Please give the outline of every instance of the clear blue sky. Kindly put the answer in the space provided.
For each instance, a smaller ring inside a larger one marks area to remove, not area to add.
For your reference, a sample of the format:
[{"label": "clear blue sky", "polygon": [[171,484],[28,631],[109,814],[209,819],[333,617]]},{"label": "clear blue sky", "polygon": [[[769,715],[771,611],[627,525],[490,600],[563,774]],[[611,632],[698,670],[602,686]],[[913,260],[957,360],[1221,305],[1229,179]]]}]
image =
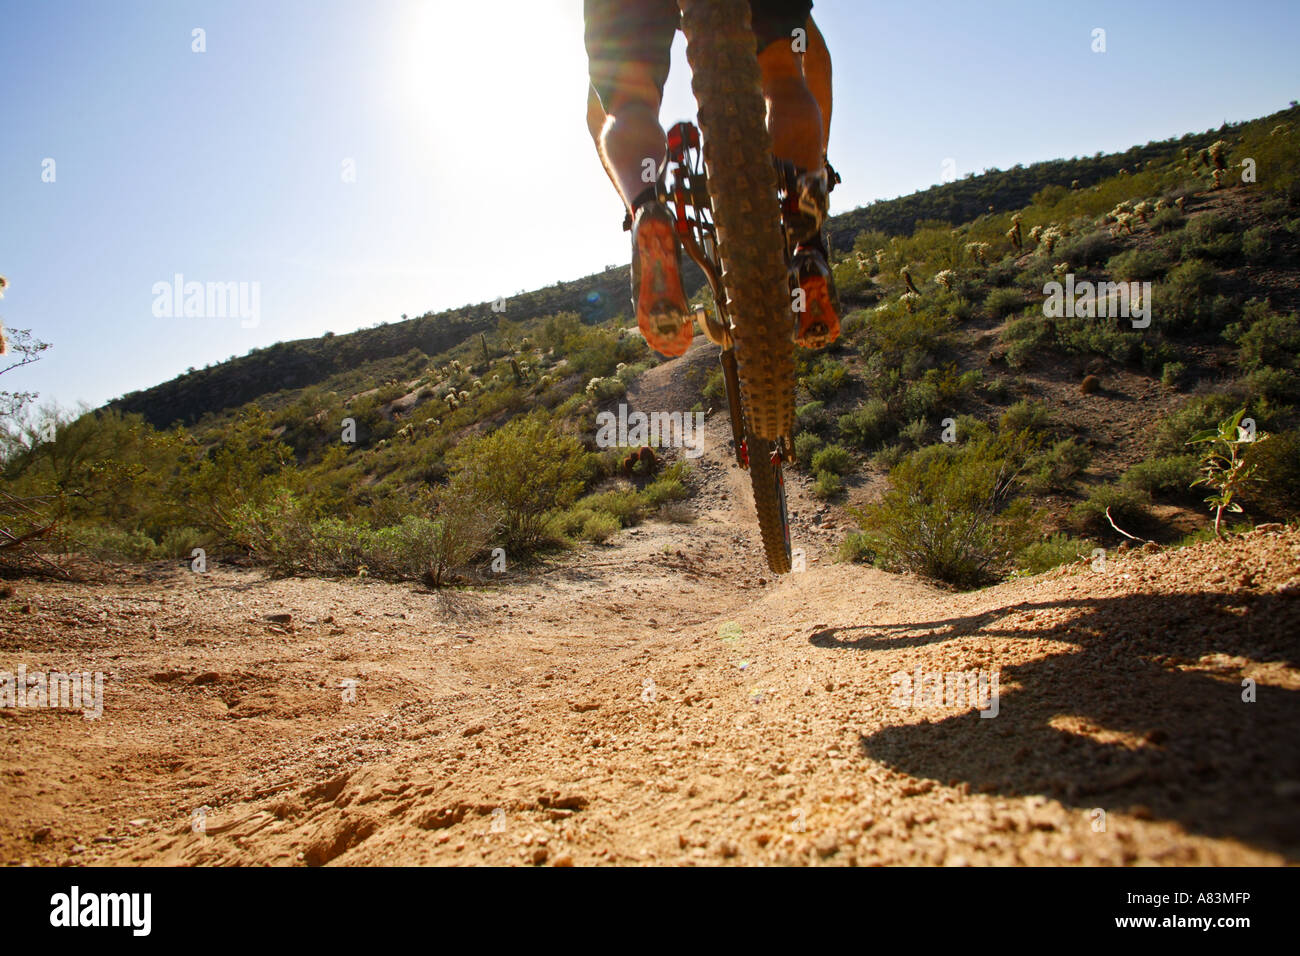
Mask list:
[{"label": "clear blue sky", "polygon": [[[0,378],[4,389],[33,389],[64,406],[108,399],[272,342],[352,329],[578,277],[629,258],[619,202],[601,171],[584,124],[586,77],[579,0],[350,0],[221,0],[217,2],[0,2],[0,184],[0,273],[11,279],[0,318],[54,344],[44,361]],[[1105,3],[819,0],[815,12],[835,59],[835,110],[830,157],[845,179],[833,197],[833,213],[938,183],[946,157],[959,173],[1112,150],[1273,112],[1300,96],[1300,4],[1273,0],[1235,6],[1186,0]],[[178,274],[197,281],[260,283],[260,322],[246,329],[238,318],[155,317],[153,286]],[[680,35],[663,110],[667,121],[693,112]],[[1092,30],[1106,29],[1106,53],[1092,53]],[[206,53],[192,52],[194,28],[205,30]],[[55,182],[42,182],[43,160],[55,160]],[[350,159],[356,182],[341,175]]]}]

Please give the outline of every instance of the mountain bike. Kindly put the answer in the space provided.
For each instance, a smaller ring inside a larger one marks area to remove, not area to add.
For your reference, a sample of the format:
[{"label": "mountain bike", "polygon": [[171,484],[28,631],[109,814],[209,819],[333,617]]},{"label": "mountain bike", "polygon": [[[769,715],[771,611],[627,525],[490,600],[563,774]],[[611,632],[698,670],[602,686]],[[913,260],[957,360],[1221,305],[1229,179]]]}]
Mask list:
[{"label": "mountain bike", "polygon": [[793,452],[794,370],[794,285],[790,270],[792,253],[784,237],[777,168],[774,163],[747,0],[679,0],[700,129],[688,122],[675,124],[668,133],[668,155],[658,180],[660,198],[673,210],[682,246],[703,271],[714,295],[714,311],[695,306],[695,318],[705,336],[719,348],[737,464],[749,472],[767,564],[776,574],[791,571],[791,542],[782,468]]}]

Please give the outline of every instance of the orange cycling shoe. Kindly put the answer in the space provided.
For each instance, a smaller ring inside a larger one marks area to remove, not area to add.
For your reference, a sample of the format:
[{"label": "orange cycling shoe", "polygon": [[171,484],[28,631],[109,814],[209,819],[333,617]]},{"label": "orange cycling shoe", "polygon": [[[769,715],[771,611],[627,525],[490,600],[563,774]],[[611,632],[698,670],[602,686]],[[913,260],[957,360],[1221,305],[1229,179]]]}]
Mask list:
[{"label": "orange cycling shoe", "polygon": [[814,245],[805,243],[796,249],[793,268],[800,288],[803,292],[803,310],[798,313],[799,324],[794,337],[796,344],[805,348],[814,349],[825,347],[838,337],[840,330],[837,297],[832,276],[823,252]]},{"label": "orange cycling shoe", "polygon": [[633,246],[632,269],[632,292],[639,328],[651,348],[665,356],[676,357],[686,353],[694,337],[693,317],[688,308],[681,280],[681,252],[676,235],[676,219],[660,201],[650,200],[638,205],[631,224]]}]

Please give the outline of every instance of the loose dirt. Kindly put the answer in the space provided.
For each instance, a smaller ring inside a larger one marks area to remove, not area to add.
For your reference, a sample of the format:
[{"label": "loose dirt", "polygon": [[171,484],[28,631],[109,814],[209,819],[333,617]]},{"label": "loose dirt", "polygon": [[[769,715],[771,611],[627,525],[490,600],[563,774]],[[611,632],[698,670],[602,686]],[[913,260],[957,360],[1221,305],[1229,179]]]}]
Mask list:
[{"label": "loose dirt", "polygon": [[[653,521],[539,567],[511,567],[487,586],[438,592],[365,580],[272,579],[259,572],[211,565],[205,574],[159,564],[102,585],[23,580],[0,606],[0,669],[102,671],[103,713],[0,707],[0,859],[12,864],[824,864],[1285,864],[1300,860],[1300,529],[1278,527],[1182,550],[1113,551],[1105,558],[963,595],[831,558],[845,519],[790,482],[796,541],[807,569],[776,580],[762,565],[746,475],[731,465],[721,413],[708,421],[692,524]],[[681,407],[671,363],[649,372],[628,399],[640,409]],[[699,346],[684,361],[711,360]]]}]

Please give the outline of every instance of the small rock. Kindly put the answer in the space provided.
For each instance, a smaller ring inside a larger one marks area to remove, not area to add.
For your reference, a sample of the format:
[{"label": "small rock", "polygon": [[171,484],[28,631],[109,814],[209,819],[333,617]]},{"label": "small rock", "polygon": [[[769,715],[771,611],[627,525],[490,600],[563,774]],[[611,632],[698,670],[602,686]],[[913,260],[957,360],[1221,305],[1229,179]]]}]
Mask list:
[{"label": "small rock", "polygon": [[52,834],[52,827],[48,826],[43,826],[45,827],[38,828],[31,836],[32,841],[38,843],[43,842]]},{"label": "small rock", "polygon": [[288,613],[275,613],[264,616],[266,620],[275,624],[286,625],[292,622],[292,615]]},{"label": "small rock", "polygon": [[539,865],[545,862],[549,854],[548,848],[539,846],[531,853],[531,860],[535,865]]},{"label": "small rock", "polygon": [[558,857],[553,861],[552,866],[557,867],[573,867],[574,865],[573,857],[567,853]]},{"label": "small rock", "polygon": [[75,844],[71,847],[70,852],[75,855],[83,853],[86,851],[86,847],[80,844]]},{"label": "small rock", "polygon": [[467,728],[462,731],[462,736],[467,737],[473,736],[481,733],[485,731],[485,725],[479,724]]}]

